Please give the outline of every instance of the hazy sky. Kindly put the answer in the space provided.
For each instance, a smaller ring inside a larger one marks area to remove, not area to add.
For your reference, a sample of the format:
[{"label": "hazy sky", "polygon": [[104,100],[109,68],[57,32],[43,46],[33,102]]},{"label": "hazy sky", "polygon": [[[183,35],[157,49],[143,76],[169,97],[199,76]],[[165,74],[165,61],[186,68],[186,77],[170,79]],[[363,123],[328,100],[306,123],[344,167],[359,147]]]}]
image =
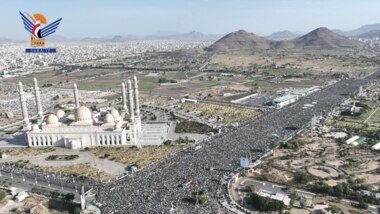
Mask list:
[{"label": "hazy sky", "polygon": [[206,33],[224,34],[236,30],[243,29],[261,35],[266,35],[277,31],[288,30],[296,32],[306,32],[322,26],[334,29],[350,30],[366,24],[380,23],[380,0],[102,0],[14,0],[8,1],[2,0],[0,8],[0,37],[23,39],[29,35],[23,27],[18,11],[27,12],[31,14],[38,13],[43,13],[50,22],[63,16],[63,20],[56,34],[69,37],[101,37],[117,35],[146,35],[160,33],[182,33],[194,30]]}]

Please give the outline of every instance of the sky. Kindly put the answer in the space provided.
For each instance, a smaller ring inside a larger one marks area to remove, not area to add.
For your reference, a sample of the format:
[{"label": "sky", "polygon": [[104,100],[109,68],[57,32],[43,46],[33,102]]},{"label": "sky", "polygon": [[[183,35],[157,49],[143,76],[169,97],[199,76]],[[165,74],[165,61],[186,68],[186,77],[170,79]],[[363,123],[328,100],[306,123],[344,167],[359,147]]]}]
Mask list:
[{"label": "sky", "polygon": [[224,34],[241,29],[264,36],[278,31],[287,30],[299,33],[305,33],[322,26],[332,29],[351,30],[367,24],[380,23],[380,0],[374,0],[101,0],[13,0],[9,1],[1,0],[0,13],[0,37],[23,39],[30,35],[23,27],[18,11],[26,12],[30,14],[43,13],[47,19],[48,23],[62,17],[63,19],[55,35],[74,38],[87,37],[111,37],[117,35],[143,35],[185,33],[195,30],[200,32],[214,34]]}]

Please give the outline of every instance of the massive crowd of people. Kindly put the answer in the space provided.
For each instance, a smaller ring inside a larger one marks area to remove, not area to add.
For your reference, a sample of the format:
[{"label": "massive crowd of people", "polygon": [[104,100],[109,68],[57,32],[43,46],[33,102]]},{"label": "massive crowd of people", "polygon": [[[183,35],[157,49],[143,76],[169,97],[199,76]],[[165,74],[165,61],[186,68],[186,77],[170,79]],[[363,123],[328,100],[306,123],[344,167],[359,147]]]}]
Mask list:
[{"label": "massive crowd of people", "polygon": [[[249,121],[222,134],[216,136],[210,140],[199,143],[202,147],[198,150],[191,147],[168,157],[132,174],[114,182],[100,184],[83,178],[53,174],[47,172],[37,171],[30,169],[23,169],[11,164],[0,164],[0,171],[10,173],[14,176],[46,182],[71,189],[78,189],[82,184],[89,188],[94,187],[97,191],[97,202],[101,203],[103,213],[167,213],[173,208],[178,213],[217,213],[225,208],[220,203],[226,199],[227,190],[226,184],[229,177],[237,172],[240,167],[239,163],[240,157],[250,157],[253,161],[269,151],[273,143],[280,142],[290,137],[308,125],[314,115],[326,114],[343,101],[357,93],[360,86],[368,84],[371,80],[380,78],[380,71],[364,79],[348,79],[340,81],[302,99],[291,106],[279,110],[266,112]],[[207,202],[201,205],[191,202],[191,193],[201,189],[207,192]],[[192,184],[180,189],[181,184],[191,179]],[[309,104],[316,101],[314,107],[305,109],[303,104]]]},{"label": "massive crowd of people", "polygon": [[[223,208],[220,202],[224,200],[226,192],[226,179],[239,168],[239,157],[259,157],[269,150],[272,144],[287,139],[306,126],[311,120],[314,115],[325,115],[337,105],[357,93],[361,85],[367,85],[372,79],[380,77],[380,71],[364,79],[350,79],[342,80],[333,85],[327,87],[320,91],[306,97],[291,106],[275,111],[269,112],[230,131],[207,142],[202,142],[202,148],[197,150],[188,149],[162,161],[158,162],[139,172],[115,182],[98,186],[97,200],[102,204],[101,210],[105,213],[168,213],[173,206],[176,213],[219,213]],[[190,200],[191,192],[202,189],[207,192],[207,202],[202,205],[196,205]],[[178,188],[180,184],[187,180],[192,180],[192,184],[184,188]],[[305,109],[303,104],[309,104],[314,101],[318,102],[313,107]]]}]

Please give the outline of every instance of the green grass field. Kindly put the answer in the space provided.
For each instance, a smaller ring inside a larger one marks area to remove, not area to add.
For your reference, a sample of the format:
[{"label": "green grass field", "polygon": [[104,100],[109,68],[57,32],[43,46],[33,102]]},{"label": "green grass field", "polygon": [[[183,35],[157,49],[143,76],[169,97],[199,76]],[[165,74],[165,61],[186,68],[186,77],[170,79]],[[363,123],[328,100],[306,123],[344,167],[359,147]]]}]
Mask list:
[{"label": "green grass field", "polygon": [[181,121],[180,123],[176,125],[175,130],[176,133],[188,133],[205,134],[213,131],[212,127],[206,125],[193,121]]},{"label": "green grass field", "polygon": [[79,89],[84,90],[89,90],[114,89],[119,88],[121,87],[121,83],[117,82],[103,82],[97,81],[99,82],[78,82],[77,84]]},{"label": "green grass field", "polygon": [[338,119],[335,123],[335,126],[341,127],[346,128],[344,127],[351,128],[360,129],[367,125],[368,123],[369,128],[371,128],[378,129],[375,127],[371,127],[371,125],[375,122],[380,120],[380,115],[379,110],[375,113],[374,114],[370,120],[368,120],[366,124],[364,122],[379,106],[380,105],[374,102],[367,101],[363,103],[368,106],[368,109],[363,111],[359,116],[343,116]]},{"label": "green grass field", "polygon": [[146,80],[142,80],[140,81],[139,82],[139,89],[142,91],[150,91],[154,89],[154,88],[158,86],[158,83],[152,81]]}]

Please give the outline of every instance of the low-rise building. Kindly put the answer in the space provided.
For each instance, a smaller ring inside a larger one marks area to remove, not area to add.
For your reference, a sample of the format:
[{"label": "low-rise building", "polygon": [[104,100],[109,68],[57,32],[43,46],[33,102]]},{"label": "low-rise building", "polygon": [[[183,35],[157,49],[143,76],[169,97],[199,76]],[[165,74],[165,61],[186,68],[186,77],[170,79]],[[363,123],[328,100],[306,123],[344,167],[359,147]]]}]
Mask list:
[{"label": "low-rise building", "polygon": [[346,141],[346,145],[347,144],[355,146],[365,143],[367,139],[364,137],[356,136],[354,136],[352,137]]},{"label": "low-rise building", "polygon": [[371,148],[374,150],[380,150],[380,142],[378,142],[378,143],[372,146]]},{"label": "low-rise building", "polygon": [[24,200],[29,196],[27,192],[21,192],[15,197],[18,202],[20,202]]},{"label": "low-rise building", "polygon": [[296,102],[298,99],[299,98],[298,95],[288,94],[289,95],[285,95],[277,98],[273,100],[273,104],[277,107],[275,108],[282,108],[286,106]]},{"label": "low-rise building", "polygon": [[261,190],[257,193],[261,196],[272,199],[273,200],[281,201],[285,204],[283,205],[289,206],[291,200],[289,196],[285,194],[279,193],[278,192],[274,193],[269,191],[263,190]]},{"label": "low-rise building", "polygon": [[181,101],[181,103],[189,102],[192,103],[197,103],[197,100],[196,99],[182,98]]}]

